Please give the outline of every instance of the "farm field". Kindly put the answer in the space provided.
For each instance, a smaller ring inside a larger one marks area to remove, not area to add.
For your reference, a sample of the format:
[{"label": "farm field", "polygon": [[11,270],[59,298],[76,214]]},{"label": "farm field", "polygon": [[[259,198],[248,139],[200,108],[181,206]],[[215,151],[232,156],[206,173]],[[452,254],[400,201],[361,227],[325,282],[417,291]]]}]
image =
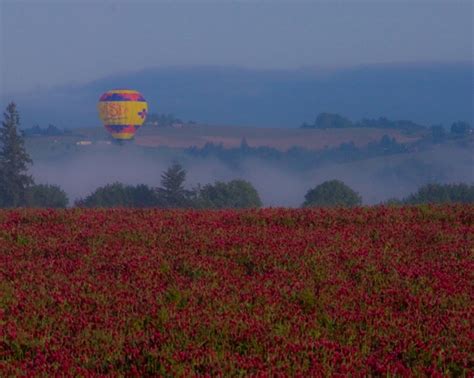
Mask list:
[{"label": "farm field", "polygon": [[[240,126],[218,125],[190,125],[186,124],[179,128],[142,126],[137,132],[134,143],[139,146],[154,147],[188,148],[193,147],[202,148],[206,143],[221,144],[226,148],[232,148],[239,147],[243,138],[245,138],[249,146],[254,147],[267,146],[283,151],[296,146],[314,150],[336,147],[343,143],[353,142],[358,147],[365,146],[369,143],[378,141],[385,135],[395,138],[399,143],[409,143],[417,141],[422,135],[407,136],[395,129],[369,128],[329,129],[324,130],[293,128],[261,128]],[[84,128],[76,130],[86,138],[97,139],[108,139],[106,132],[103,128]]]},{"label": "farm field", "polygon": [[260,129],[251,127],[214,126],[200,125],[188,126],[186,125],[181,128],[159,128],[145,127],[137,133],[136,144],[146,146],[165,146],[183,148],[195,146],[201,148],[207,143],[221,144],[226,148],[232,148],[239,147],[243,138],[245,138],[249,146],[254,147],[266,146],[285,151],[295,146],[316,150],[327,148],[336,147],[343,143],[353,142],[358,147],[365,146],[370,142],[376,142],[385,135],[389,135],[401,143],[409,143],[418,140],[420,136],[405,136],[397,130],[387,129],[365,129],[361,128],[345,129],[318,130],[294,128],[279,129],[273,128]]},{"label": "farm field", "polygon": [[390,375],[470,375],[474,368],[474,206],[379,207],[348,209],[272,209],[237,211],[148,210],[13,210],[0,212],[0,376],[41,375],[94,376],[105,375],[224,376],[255,375],[265,376]]}]

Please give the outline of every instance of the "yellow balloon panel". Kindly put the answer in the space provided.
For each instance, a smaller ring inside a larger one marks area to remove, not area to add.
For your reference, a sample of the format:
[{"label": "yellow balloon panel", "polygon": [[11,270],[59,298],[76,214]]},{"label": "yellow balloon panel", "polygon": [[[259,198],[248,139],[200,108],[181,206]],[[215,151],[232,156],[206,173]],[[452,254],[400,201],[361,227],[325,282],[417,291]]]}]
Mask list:
[{"label": "yellow balloon panel", "polygon": [[147,103],[142,101],[139,102],[135,101],[102,101],[98,103],[99,117],[105,125],[142,125],[145,120],[148,109]]}]

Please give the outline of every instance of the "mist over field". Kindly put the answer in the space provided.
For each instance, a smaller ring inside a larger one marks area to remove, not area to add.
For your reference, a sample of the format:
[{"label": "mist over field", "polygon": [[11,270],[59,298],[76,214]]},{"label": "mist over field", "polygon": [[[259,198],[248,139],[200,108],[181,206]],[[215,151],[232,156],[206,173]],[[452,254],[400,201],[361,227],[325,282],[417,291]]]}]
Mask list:
[{"label": "mist over field", "polygon": [[36,182],[59,185],[68,195],[72,202],[89,194],[100,186],[117,182],[133,185],[144,184],[154,187],[160,186],[160,175],[176,160],[188,171],[185,185],[189,190],[199,184],[203,185],[217,181],[228,181],[238,178],[250,181],[258,191],[265,206],[278,206],[299,207],[304,200],[305,193],[311,188],[327,180],[340,179],[362,195],[364,204],[375,204],[393,197],[403,197],[417,190],[421,185],[431,182],[445,183],[474,182],[474,155],[470,149],[450,146],[438,146],[431,150],[415,153],[388,156],[346,163],[330,162],[314,168],[290,169],[282,164],[255,158],[243,158],[237,166],[232,166],[217,158],[192,157],[179,151],[153,151],[125,145],[126,146],[112,146],[84,151],[59,160],[36,160],[31,170]]}]

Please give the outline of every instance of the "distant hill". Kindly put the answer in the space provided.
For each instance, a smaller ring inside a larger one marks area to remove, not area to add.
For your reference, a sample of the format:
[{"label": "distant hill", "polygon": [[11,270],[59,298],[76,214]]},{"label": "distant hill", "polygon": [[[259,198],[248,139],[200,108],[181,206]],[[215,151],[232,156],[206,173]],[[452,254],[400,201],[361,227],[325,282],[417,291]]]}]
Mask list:
[{"label": "distant hill", "polygon": [[[473,63],[464,64],[382,65],[368,66],[323,73],[315,70],[256,70],[236,68],[202,67],[174,68],[159,68],[111,76],[79,86],[65,86],[39,92],[13,96],[20,110],[24,127],[30,127],[37,123],[43,126],[49,124],[65,128],[98,126],[96,103],[101,93],[111,88],[130,87],[140,90],[149,101],[151,113],[172,113],[185,121],[192,120],[202,123],[243,125],[265,127],[297,127],[304,121],[313,120],[321,112],[341,113],[353,119],[386,117],[398,120],[407,120],[426,125],[443,123],[446,127],[458,119],[474,123],[473,106]],[[2,105],[12,99],[7,96],[1,99]]]}]

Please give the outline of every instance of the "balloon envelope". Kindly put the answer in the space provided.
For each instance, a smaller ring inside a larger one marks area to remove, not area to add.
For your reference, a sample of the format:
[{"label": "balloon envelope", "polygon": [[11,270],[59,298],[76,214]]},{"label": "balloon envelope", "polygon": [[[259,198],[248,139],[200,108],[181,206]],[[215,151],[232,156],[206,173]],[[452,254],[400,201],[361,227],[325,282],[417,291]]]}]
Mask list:
[{"label": "balloon envelope", "polygon": [[140,127],[145,121],[148,109],[147,103],[143,96],[138,91],[126,89],[120,89],[116,90],[111,90],[106,92],[100,97],[98,105],[99,116],[108,132],[116,139],[125,140],[133,138],[138,127]]}]

